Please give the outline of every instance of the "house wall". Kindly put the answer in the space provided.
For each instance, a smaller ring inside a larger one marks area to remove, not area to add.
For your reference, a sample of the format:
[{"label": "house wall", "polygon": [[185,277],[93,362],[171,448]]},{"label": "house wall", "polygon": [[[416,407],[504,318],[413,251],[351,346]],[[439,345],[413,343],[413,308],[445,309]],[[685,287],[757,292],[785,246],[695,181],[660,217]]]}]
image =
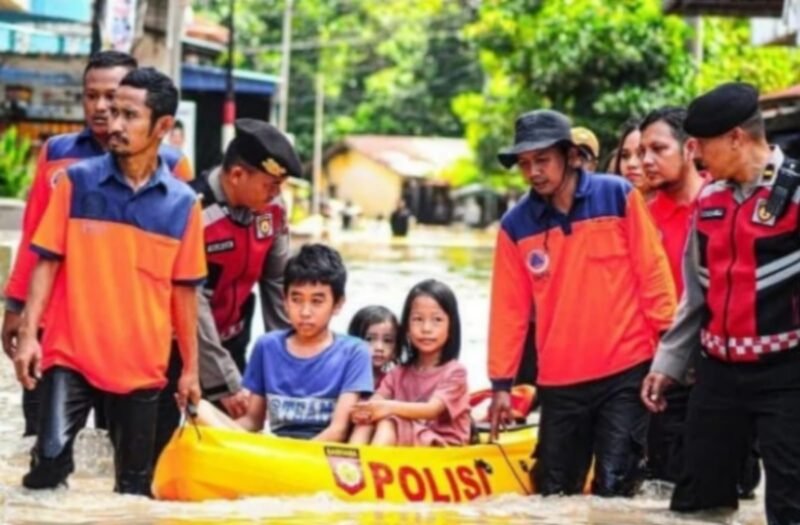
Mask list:
[{"label": "house wall", "polygon": [[349,200],[361,208],[363,215],[368,217],[387,216],[394,210],[401,195],[402,177],[384,166],[355,151],[347,151],[338,154],[328,160],[326,168],[328,188],[332,185],[336,187],[336,198],[344,202]]}]

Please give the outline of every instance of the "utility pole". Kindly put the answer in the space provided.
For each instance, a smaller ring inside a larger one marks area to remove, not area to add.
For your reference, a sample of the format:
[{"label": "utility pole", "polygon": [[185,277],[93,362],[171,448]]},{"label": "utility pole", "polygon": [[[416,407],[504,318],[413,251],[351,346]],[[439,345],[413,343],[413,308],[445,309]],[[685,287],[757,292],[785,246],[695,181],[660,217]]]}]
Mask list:
[{"label": "utility pole", "polygon": [[320,191],[322,171],[323,124],[324,122],[324,75],[319,72],[316,76],[315,119],[314,132],[314,149],[312,181],[312,215],[318,215],[320,212]]},{"label": "utility pole", "polygon": [[228,48],[228,58],[226,70],[226,94],[223,106],[222,133],[222,151],[225,151],[228,145],[234,137],[235,133],[234,122],[236,117],[235,92],[233,71],[234,65],[234,50],[235,30],[234,26],[235,4],[235,0],[229,0],[229,10],[228,29],[229,33]]},{"label": "utility pole", "polygon": [[281,79],[279,98],[279,129],[287,134],[288,101],[291,52],[291,41],[293,0],[285,0],[285,8],[283,20],[282,40]]},{"label": "utility pole", "polygon": [[180,89],[181,81],[182,47],[183,28],[184,0],[169,0],[168,5],[167,30],[166,40],[169,59],[168,72],[175,85]]},{"label": "utility pole", "polygon": [[691,53],[695,63],[695,66],[698,70],[702,65],[704,58],[703,42],[704,38],[704,29],[703,18],[699,16],[689,18],[689,24],[693,31],[691,42]]},{"label": "utility pole", "polygon": [[102,48],[102,25],[104,20],[105,4],[105,0],[94,0],[92,11],[91,41],[90,48],[90,55],[99,52]]}]

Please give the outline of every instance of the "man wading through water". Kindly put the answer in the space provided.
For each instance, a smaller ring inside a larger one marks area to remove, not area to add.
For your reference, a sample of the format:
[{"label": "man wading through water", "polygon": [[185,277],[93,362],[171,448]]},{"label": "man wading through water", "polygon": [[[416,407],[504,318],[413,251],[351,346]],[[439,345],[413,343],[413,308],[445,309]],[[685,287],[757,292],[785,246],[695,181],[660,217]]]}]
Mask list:
[{"label": "man wading through water", "polygon": [[490,413],[493,437],[510,415],[510,389],[520,362],[532,311],[535,319],[538,363],[538,392],[542,413],[532,481],[536,492],[546,494],[581,494],[593,456],[595,463],[592,493],[605,496],[632,496],[641,480],[648,415],[638,396],[638,388],[650,365],[659,333],[669,328],[677,303],[667,258],[640,193],[621,177],[587,173],[579,167],[578,151],[571,139],[569,121],[563,114],[548,110],[538,110],[520,116],[516,123],[515,145],[499,154],[500,162],[509,169],[516,163],[531,186],[531,192],[503,217],[497,241],[493,273],[489,335],[489,372],[494,392]]}]

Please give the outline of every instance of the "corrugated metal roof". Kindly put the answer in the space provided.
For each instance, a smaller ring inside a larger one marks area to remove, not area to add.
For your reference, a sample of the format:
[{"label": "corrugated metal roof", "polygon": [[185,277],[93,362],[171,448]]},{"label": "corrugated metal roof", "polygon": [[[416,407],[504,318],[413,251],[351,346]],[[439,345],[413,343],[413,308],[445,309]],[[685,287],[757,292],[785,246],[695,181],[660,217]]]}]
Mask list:
[{"label": "corrugated metal roof", "polygon": [[460,159],[471,156],[471,151],[466,140],[456,138],[372,135],[352,135],[344,138],[344,145],[348,148],[356,151],[388,167],[399,174],[410,177],[422,177],[430,175],[448,167]]}]

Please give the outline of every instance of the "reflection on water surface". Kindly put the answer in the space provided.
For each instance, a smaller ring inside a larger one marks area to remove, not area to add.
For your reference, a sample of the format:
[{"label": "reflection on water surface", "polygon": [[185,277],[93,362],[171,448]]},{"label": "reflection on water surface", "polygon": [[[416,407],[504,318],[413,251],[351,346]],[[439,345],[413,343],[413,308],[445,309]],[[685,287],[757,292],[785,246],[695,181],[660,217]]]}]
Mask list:
[{"label": "reflection on water surface", "polygon": [[[295,525],[418,525],[463,524],[618,525],[651,524],[657,525],[718,523],[750,525],[764,524],[762,502],[749,502],[734,516],[709,515],[686,518],[667,512],[667,492],[651,486],[646,494],[633,500],[605,500],[591,497],[551,498],[508,496],[458,506],[345,504],[324,495],[292,499],[254,498],[232,502],[210,502],[199,504],[168,503],[112,494],[110,447],[101,432],[91,429],[82,432],[76,447],[77,472],[71,477],[69,489],[35,493],[19,488],[19,480],[26,470],[27,452],[33,441],[21,438],[22,422],[18,387],[10,364],[4,358],[0,370],[0,430],[4,437],[0,442],[0,523],[23,524],[155,524],[164,525],[242,523],[261,523]],[[384,304],[399,313],[407,290],[420,279],[435,277],[446,282],[457,292],[462,316],[464,345],[461,359],[469,368],[471,388],[486,387],[485,347],[491,250],[485,247],[453,248],[395,246],[360,243],[347,245],[343,250],[349,269],[346,305],[334,324],[335,329],[344,331],[353,312],[368,304]]]}]

